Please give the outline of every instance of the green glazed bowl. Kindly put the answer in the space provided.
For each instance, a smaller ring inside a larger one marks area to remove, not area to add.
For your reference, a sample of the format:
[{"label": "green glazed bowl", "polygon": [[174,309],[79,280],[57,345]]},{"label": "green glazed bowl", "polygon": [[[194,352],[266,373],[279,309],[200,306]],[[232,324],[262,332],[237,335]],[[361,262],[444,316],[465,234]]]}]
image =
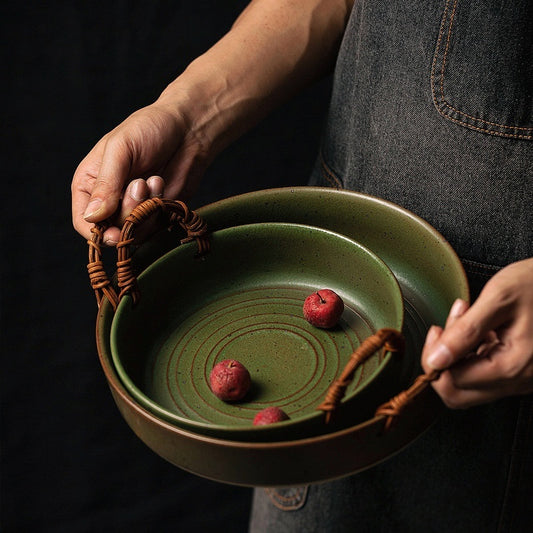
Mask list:
[{"label": "green glazed bowl", "polygon": [[[332,231],[305,225],[284,223],[245,224],[219,230],[210,235],[211,251],[203,257],[197,258],[195,242],[180,246],[152,264],[139,278],[140,301],[133,307],[131,297],[123,298],[116,312],[111,329],[111,348],[114,365],[122,383],[135,400],[155,415],[181,428],[201,434],[236,440],[263,441],[308,437],[368,419],[387,390],[397,381],[398,355],[375,353],[359,368],[335,417],[335,425],[325,425],[323,413],[317,410],[330,386],[361,342],[381,328],[403,329],[403,302],[400,287],[394,275],[378,256],[355,241]],[[209,388],[209,374],[214,365],[225,359],[236,359],[245,365],[252,377],[252,387],[243,401],[230,403],[219,400]],[[330,331],[313,327],[303,317],[302,308],[305,297],[323,287],[334,290],[345,301],[345,310],[338,325]],[[256,412],[273,405],[283,408],[291,420],[265,426],[254,426],[252,422]]]},{"label": "green glazed bowl", "polygon": [[[96,340],[99,360],[116,406],[133,433],[152,451],[180,469],[217,482],[246,486],[280,487],[324,482],[348,476],[369,468],[399,452],[420,436],[434,421],[443,407],[431,387],[422,390],[400,416],[390,430],[385,430],[386,417],[372,414],[364,422],[352,424],[342,429],[311,437],[291,440],[282,437],[275,442],[241,441],[208,436],[180,428],[145,408],[124,386],[113,364],[110,345],[111,327],[114,315],[110,302],[104,298],[96,316]],[[395,204],[356,192],[317,187],[297,187],[263,190],[232,197],[197,209],[212,231],[250,223],[285,222],[312,225],[333,231],[354,239],[373,251],[389,266],[399,283],[404,297],[404,335],[406,339],[406,351],[393,388],[381,391],[383,402],[409,386],[420,373],[420,356],[426,332],[431,323],[442,325],[455,298],[470,299],[467,278],[457,255],[441,234],[419,217]],[[175,248],[180,236],[167,231],[159,233],[138,249],[133,258],[136,269],[141,272],[166,252]]]}]

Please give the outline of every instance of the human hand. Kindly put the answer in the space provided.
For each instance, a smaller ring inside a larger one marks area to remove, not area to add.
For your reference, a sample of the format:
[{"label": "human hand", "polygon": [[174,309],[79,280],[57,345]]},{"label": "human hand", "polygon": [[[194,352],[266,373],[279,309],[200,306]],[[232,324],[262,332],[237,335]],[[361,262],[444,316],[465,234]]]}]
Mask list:
[{"label": "human hand", "polygon": [[207,159],[202,144],[187,125],[187,121],[170,107],[159,103],[155,103],[134,113],[100,140],[79,165],[75,172],[72,183],[72,207],[73,225],[80,234],[89,240],[92,224],[113,216],[113,225],[104,233],[104,242],[112,246],[118,242],[120,227],[133,208],[147,198],[162,195],[164,186],[166,197],[173,198],[190,195],[207,166]]},{"label": "human hand", "polygon": [[[344,0],[323,1],[273,2],[265,0],[249,3],[228,32],[209,49],[189,64],[181,74],[167,86],[155,103],[134,113],[120,125],[102,138],[79,165],[72,182],[72,207],[74,228],[89,240],[91,224],[108,218],[115,214],[122,198],[124,206],[118,214],[118,220],[137,202],[133,188],[128,191],[127,184],[132,180],[159,174],[165,181],[165,196],[169,198],[187,198],[195,189],[206,168],[218,153],[252,127],[275,107],[297,92],[330,72],[335,62],[353,2]],[[120,220],[104,234],[103,241],[112,244],[118,240]]]},{"label": "human hand", "polygon": [[443,371],[439,379],[431,383],[448,408],[464,408],[485,403],[507,396],[526,394],[533,392],[533,258],[514,263],[504,268],[491,278],[471,307],[462,300],[457,300],[452,307],[444,329],[434,325],[429,329],[422,355],[422,365],[425,372],[437,369]]}]

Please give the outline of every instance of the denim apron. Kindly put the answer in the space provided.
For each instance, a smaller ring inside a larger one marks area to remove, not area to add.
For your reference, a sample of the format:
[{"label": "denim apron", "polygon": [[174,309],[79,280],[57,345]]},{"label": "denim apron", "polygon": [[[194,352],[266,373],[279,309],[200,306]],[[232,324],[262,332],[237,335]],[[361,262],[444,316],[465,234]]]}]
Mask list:
[{"label": "denim apron", "polygon": [[[485,282],[504,265],[533,255],[533,0],[373,0],[356,0],[338,58],[331,101],[321,152],[310,183],[365,192],[400,204],[428,221],[444,235],[458,253],[469,276],[473,300]],[[305,487],[254,490],[251,533],[268,532],[394,532],[533,532],[533,399],[529,396],[509,398],[466,410],[446,410],[436,423],[405,450],[376,466],[346,479]]]}]

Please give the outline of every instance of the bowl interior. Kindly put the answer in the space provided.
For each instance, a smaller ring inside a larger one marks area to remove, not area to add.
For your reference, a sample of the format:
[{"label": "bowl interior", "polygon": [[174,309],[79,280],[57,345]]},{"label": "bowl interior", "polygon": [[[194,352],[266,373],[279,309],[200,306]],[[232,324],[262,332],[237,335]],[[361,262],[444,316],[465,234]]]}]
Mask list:
[{"label": "bowl interior", "polygon": [[[205,434],[255,440],[293,431],[308,431],[310,424],[321,423],[322,414],[316,410],[332,381],[339,375],[350,356],[364,339],[384,326],[402,330],[403,308],[401,291],[394,275],[376,255],[353,240],[328,230],[290,223],[263,223],[244,225],[215,231],[211,236],[211,251],[202,258],[196,257],[196,243],[182,245],[155,262],[139,276],[140,301],[134,307],[128,295],[121,301],[112,323],[111,348],[114,365],[125,387],[140,404],[158,416],[178,426]],[[244,400],[237,403],[225,403],[214,396],[209,387],[209,374],[213,366],[222,359],[237,359],[246,366],[252,376],[252,387]],[[344,298],[345,310],[337,327],[327,330],[314,328],[302,317],[303,300],[312,292],[328,287]],[[357,408],[357,397],[377,381],[392,357],[378,353],[370,358],[358,371],[345,399]],[[275,425],[253,427],[252,421],[257,411],[271,405],[281,407],[291,419]]]}]

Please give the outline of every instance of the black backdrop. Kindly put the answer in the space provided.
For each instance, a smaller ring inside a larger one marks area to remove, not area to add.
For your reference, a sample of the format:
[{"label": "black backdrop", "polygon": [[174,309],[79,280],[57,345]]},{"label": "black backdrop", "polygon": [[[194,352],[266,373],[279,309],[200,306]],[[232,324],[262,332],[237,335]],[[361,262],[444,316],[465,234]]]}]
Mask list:
[{"label": "black backdrop", "polygon": [[[94,339],[95,302],[86,277],[86,243],[72,229],[70,217],[70,182],[74,169],[98,138],[136,109],[153,101],[165,85],[193,59],[224,33],[246,2],[112,1],[104,3],[85,1],[30,2],[3,2],[1,9],[3,91],[1,249],[1,332],[2,346],[1,383],[1,530],[5,532],[174,531],[246,531],[251,491],[198,478],[166,463],[138,440],[117,412],[98,363]],[[241,192],[269,187],[304,184],[314,159],[329,90],[327,80],[278,111],[221,155],[207,174],[202,187],[192,202],[193,207]]]}]

